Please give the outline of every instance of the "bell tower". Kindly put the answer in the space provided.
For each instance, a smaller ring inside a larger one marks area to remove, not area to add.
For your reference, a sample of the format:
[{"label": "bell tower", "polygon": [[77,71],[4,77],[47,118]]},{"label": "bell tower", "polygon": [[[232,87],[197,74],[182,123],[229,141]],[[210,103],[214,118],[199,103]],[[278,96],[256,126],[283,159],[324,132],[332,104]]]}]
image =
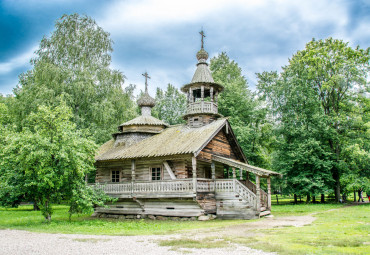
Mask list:
[{"label": "bell tower", "polygon": [[214,81],[207,63],[208,53],[204,49],[204,38],[205,36],[203,31],[201,31],[201,48],[196,55],[198,61],[196,70],[191,82],[185,85],[181,89],[182,92],[186,93],[187,97],[187,108],[186,113],[183,117],[187,122],[188,126],[193,127],[200,127],[208,124],[215,120],[221,116],[218,112],[218,95],[223,90],[223,86],[214,82]]}]

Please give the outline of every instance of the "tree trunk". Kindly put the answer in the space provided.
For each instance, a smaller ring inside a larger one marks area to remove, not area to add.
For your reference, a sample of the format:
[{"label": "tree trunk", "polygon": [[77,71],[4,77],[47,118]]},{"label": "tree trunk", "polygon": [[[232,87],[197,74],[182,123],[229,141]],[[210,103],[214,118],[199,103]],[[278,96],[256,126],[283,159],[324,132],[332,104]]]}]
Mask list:
[{"label": "tree trunk", "polygon": [[33,210],[36,211],[40,211],[40,209],[35,201],[33,205]]},{"label": "tree trunk", "polygon": [[354,189],[354,202],[356,202],[356,191]]},{"label": "tree trunk", "polygon": [[323,194],[321,194],[321,203],[325,203],[325,195]]},{"label": "tree trunk", "polygon": [[311,199],[310,196],[310,194],[307,194],[306,204],[307,203],[309,203]]},{"label": "tree trunk", "polygon": [[294,204],[297,204],[297,196],[298,195],[294,194]]},{"label": "tree trunk", "polygon": [[316,203],[316,199],[314,195],[312,198],[312,203]]},{"label": "tree trunk", "polygon": [[278,195],[276,195],[277,205],[279,205]]},{"label": "tree trunk", "polygon": [[339,170],[336,168],[335,167],[332,171],[334,181],[335,181],[334,187],[335,199],[336,202],[339,202],[341,197],[340,194],[340,181]]}]

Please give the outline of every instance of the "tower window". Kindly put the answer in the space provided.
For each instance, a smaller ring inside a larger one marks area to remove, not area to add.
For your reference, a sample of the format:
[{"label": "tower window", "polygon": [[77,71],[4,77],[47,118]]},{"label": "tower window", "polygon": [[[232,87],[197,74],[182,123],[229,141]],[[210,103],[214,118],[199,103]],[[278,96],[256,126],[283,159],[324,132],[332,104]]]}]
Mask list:
[{"label": "tower window", "polygon": [[210,90],[209,89],[205,89],[204,92],[204,98],[205,98],[209,97],[210,99]]},{"label": "tower window", "polygon": [[201,89],[195,89],[194,91],[193,89],[193,94],[194,102],[199,101],[201,98]]}]

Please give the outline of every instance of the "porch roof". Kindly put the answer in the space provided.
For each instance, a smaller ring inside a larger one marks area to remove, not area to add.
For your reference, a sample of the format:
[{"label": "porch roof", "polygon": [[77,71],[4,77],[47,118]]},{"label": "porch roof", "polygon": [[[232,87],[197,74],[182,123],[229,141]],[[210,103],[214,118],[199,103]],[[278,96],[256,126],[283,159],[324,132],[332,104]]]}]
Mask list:
[{"label": "porch roof", "polygon": [[242,169],[246,171],[251,172],[255,174],[263,177],[274,176],[282,176],[282,174],[272,171],[261,168],[254,166],[241,162],[228,158],[223,157],[219,156],[213,156],[212,159],[214,161],[228,165],[235,168]]}]

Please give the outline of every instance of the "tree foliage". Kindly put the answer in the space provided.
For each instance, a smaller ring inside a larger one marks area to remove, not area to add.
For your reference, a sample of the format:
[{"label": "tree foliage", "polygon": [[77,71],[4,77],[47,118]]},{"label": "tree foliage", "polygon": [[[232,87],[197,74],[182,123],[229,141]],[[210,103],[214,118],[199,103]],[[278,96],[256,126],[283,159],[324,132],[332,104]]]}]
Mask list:
[{"label": "tree foliage", "polygon": [[168,84],[167,88],[164,92],[161,88],[157,88],[155,100],[156,100],[156,105],[153,109],[153,116],[154,116],[162,120],[171,125],[178,124],[182,123],[183,121],[182,117],[185,113],[186,109],[186,96],[180,92],[177,88],[170,84]]},{"label": "tree foliage", "polygon": [[242,74],[242,70],[235,61],[231,60],[225,52],[211,59],[210,67],[214,81],[224,86],[224,91],[220,94],[218,103],[219,111],[222,115],[227,116],[234,130],[238,140],[250,163],[263,167],[270,167],[271,160],[270,156],[273,142],[272,129],[272,125],[269,121],[267,115],[267,109],[263,107],[263,103],[249,90],[247,81]]},{"label": "tree foliage", "polygon": [[[348,173],[354,173],[350,168],[362,168],[367,164],[360,164],[354,160],[352,151],[358,151],[364,161],[368,160],[368,130],[365,112],[368,99],[363,93],[369,90],[367,79],[369,68],[369,49],[352,48],[346,43],[340,40],[329,38],[325,40],[313,40],[306,44],[305,49],[297,52],[289,61],[289,65],[285,66],[280,74],[273,72],[258,74],[259,82],[258,87],[261,93],[265,95],[270,102],[278,123],[280,142],[276,161],[282,162],[276,166],[282,169],[291,187],[298,185],[293,192],[301,193],[300,180],[306,177],[308,181],[312,181],[312,188],[307,191],[314,194],[322,191],[325,183],[334,190],[337,200],[339,200],[341,179]],[[313,176],[312,171],[317,171]],[[318,166],[320,171],[315,170]]]},{"label": "tree foliage", "polygon": [[20,133],[9,134],[6,138],[5,142],[0,151],[1,160],[0,165],[0,200],[3,206],[16,206],[24,199],[35,201],[46,219],[50,221],[53,212],[51,203],[64,200],[71,204],[70,213],[91,210],[94,203],[102,205],[108,198],[102,194],[98,194],[85,184],[84,177],[93,167],[95,150],[97,146],[93,141],[88,139],[81,131],[77,130],[76,125],[71,121],[72,115],[71,109],[61,100],[57,107],[38,106],[38,111],[30,114],[26,120],[24,128]]},{"label": "tree foliage", "polygon": [[125,78],[121,72],[110,68],[112,47],[112,42],[108,33],[98,26],[94,20],[86,16],[76,14],[64,15],[55,23],[55,29],[50,37],[44,37],[41,42],[35,58],[31,60],[33,69],[21,75],[19,84],[14,91],[16,98],[16,104],[14,111],[18,126],[23,128],[25,116],[37,110],[38,105],[56,106],[57,98],[62,95],[73,113],[73,122],[77,124],[78,129],[88,129],[97,143],[105,142],[115,130],[119,124],[135,116],[136,112],[135,105],[133,101],[132,89],[130,85],[126,90],[121,89]]}]

